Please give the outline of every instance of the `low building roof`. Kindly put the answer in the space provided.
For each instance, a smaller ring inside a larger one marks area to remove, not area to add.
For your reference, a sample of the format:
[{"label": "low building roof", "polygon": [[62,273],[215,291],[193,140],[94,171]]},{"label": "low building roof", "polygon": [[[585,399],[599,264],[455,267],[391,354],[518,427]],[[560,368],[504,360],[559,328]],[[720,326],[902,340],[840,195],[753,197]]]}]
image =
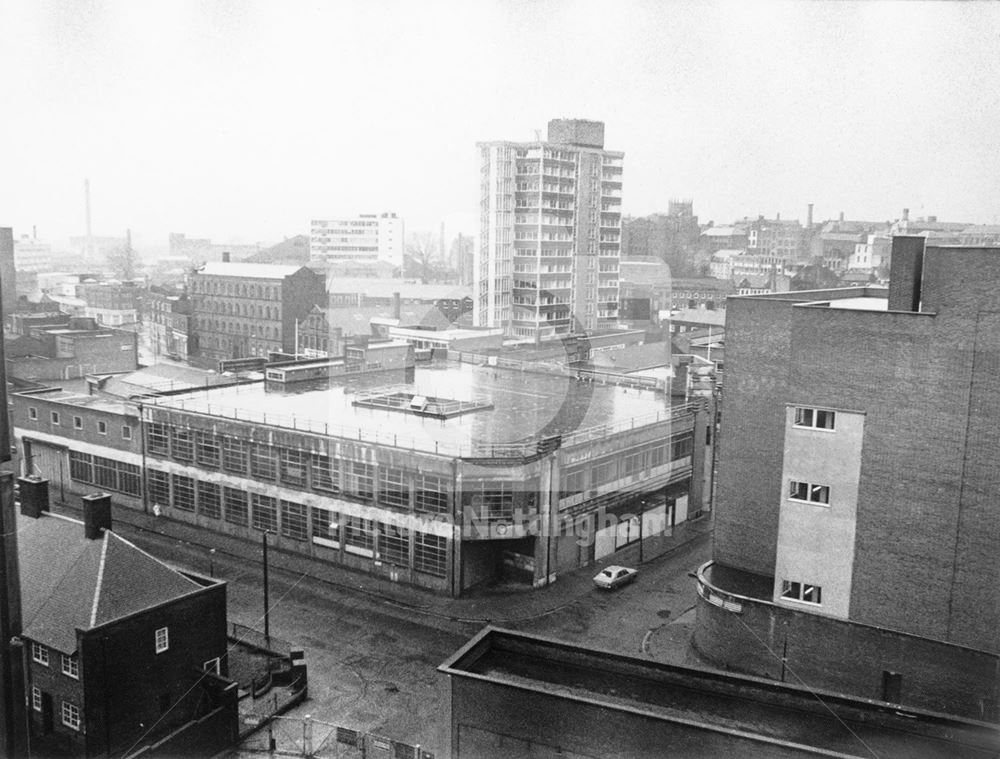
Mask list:
[{"label": "low building roof", "polygon": [[[679,309],[665,317],[672,321],[683,322],[723,327],[725,324],[725,319],[726,313],[725,309]],[[665,318],[661,316],[661,321]]]},{"label": "low building roof", "polygon": [[331,294],[358,294],[373,298],[385,298],[390,299],[398,292],[402,299],[421,300],[459,300],[472,296],[472,287],[468,285],[438,284],[424,284],[411,280],[383,278],[349,277],[329,276],[327,282],[327,291]]},{"label": "low building roof", "polygon": [[328,327],[341,329],[344,336],[369,334],[373,319],[380,323],[390,323],[394,326],[418,326],[441,329],[453,326],[437,306],[430,304],[401,304],[400,309],[400,316],[398,320],[392,317],[392,305],[361,307],[332,307],[325,310]]},{"label": "low building roof", "polygon": [[712,227],[700,233],[704,236],[715,237],[746,236],[746,233],[744,230],[731,226],[721,226],[717,227]]},{"label": "low building roof", "polygon": [[100,538],[86,539],[82,522],[57,515],[44,515],[38,519],[19,515],[17,522],[22,596],[23,632],[26,638],[65,653],[72,653],[77,649],[76,630],[89,630],[175,599],[199,589],[200,585],[137,547],[112,531],[105,531]]},{"label": "low building roof", "polygon": [[259,279],[283,279],[307,267],[296,265],[287,265],[237,262],[209,262],[197,269],[197,273],[205,275],[218,276],[241,277]]}]

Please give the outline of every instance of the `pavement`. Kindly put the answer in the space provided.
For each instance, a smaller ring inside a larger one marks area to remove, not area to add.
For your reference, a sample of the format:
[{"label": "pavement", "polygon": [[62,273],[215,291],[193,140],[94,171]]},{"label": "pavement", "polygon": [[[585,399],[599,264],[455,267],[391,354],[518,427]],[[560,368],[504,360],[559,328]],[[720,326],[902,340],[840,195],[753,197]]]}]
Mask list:
[{"label": "pavement", "polygon": [[[568,607],[593,591],[592,577],[611,563],[641,568],[636,544],[601,560],[574,570],[560,573],[551,585],[532,588],[527,586],[477,589],[457,598],[355,571],[342,566],[291,553],[272,546],[269,551],[269,570],[274,578],[284,574],[298,582],[316,583],[362,596],[385,607],[422,618],[426,624],[454,631],[456,622],[477,631],[482,625],[516,626]],[[213,566],[222,567],[233,562],[245,568],[248,563],[259,566],[263,561],[260,544],[179,521],[118,507],[113,513],[114,530],[141,546],[145,537],[155,539],[157,547],[162,547],[164,539],[174,542],[178,549],[176,557],[164,557],[162,548],[156,554],[167,560],[173,559],[193,570],[211,574]],[[695,541],[702,542],[710,538],[714,524],[710,514],[676,526],[672,536],[660,540],[660,550],[652,558],[647,547],[644,564],[652,564]],[[81,518],[81,509],[78,505],[52,500],[53,512]]]}]

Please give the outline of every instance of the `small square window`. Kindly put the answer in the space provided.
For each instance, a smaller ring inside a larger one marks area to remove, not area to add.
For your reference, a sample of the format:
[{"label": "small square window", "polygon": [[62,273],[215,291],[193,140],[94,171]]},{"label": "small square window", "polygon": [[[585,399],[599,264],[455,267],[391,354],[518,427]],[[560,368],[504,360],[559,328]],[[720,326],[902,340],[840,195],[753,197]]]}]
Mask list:
[{"label": "small square window", "polygon": [[79,679],[79,661],[77,656],[62,654],[61,657],[61,667],[63,674],[64,674],[74,679]]},{"label": "small square window", "polygon": [[796,481],[792,480],[789,485],[789,493],[788,497],[791,499],[826,505],[830,504],[830,487],[828,486]]},{"label": "small square window", "polygon": [[155,650],[157,654],[164,652],[169,649],[169,638],[168,627],[156,629],[155,636]]},{"label": "small square window", "polygon": [[122,438],[126,440],[132,440],[132,428],[127,425],[122,425]]},{"label": "small square window", "polygon": [[801,583],[783,580],[782,587],[782,597],[798,599],[801,594]]},{"label": "small square window", "polygon": [[41,664],[45,666],[49,666],[49,654],[48,649],[44,646],[33,641],[31,645],[32,649],[32,660],[37,663]]},{"label": "small square window", "polygon": [[60,417],[59,412],[54,411],[50,412],[51,425],[60,426]]},{"label": "small square window", "polygon": [[36,711],[42,711],[42,694],[41,690],[37,687],[33,686],[31,690],[32,704],[32,708]]},{"label": "small square window", "polygon": [[82,417],[78,416],[73,416],[73,423],[74,429],[82,429],[83,423]]},{"label": "small square window", "polygon": [[788,580],[783,580],[782,585],[781,598],[786,599],[819,605],[821,605],[822,599],[820,586]]},{"label": "small square window", "polygon": [[835,429],[835,422],[836,412],[828,410],[808,408],[804,407],[796,407],[794,422],[795,426],[831,430]]},{"label": "small square window", "polygon": [[28,415],[29,419],[33,420],[37,420],[38,416],[37,409],[36,407],[28,407]]},{"label": "small square window", "polygon": [[107,423],[104,421],[98,421],[97,425],[98,429],[98,433],[103,435],[107,433]]}]

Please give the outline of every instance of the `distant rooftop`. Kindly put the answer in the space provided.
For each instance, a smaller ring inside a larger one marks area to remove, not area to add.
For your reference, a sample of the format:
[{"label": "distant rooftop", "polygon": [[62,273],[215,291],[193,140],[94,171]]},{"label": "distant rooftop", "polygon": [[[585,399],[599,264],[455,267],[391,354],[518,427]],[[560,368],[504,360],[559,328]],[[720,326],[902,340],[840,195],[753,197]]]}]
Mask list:
[{"label": "distant rooftop", "polygon": [[221,276],[232,276],[259,279],[283,279],[305,267],[296,265],[262,264],[255,263],[227,262],[208,262],[198,269],[199,273],[206,275]]},{"label": "distant rooftop", "polygon": [[669,318],[671,321],[688,322],[721,327],[725,325],[725,321],[726,313],[725,309],[680,309],[670,314]]},{"label": "distant rooftop", "polygon": [[[582,430],[621,428],[655,422],[659,413],[666,419],[668,401],[655,391],[584,382],[567,375],[572,371],[562,366],[563,374],[520,371],[495,366],[440,360],[416,366],[412,381],[406,382],[401,371],[354,375],[349,383],[333,381],[329,387],[284,393],[266,390],[262,383],[203,390],[150,400],[148,405],[194,412],[371,441],[377,440],[419,450],[463,453],[487,446],[530,443],[556,434],[569,435]],[[443,420],[406,415],[353,405],[359,393],[369,393],[381,387],[416,395],[474,404],[490,404],[490,408]]]},{"label": "distant rooftop", "polygon": [[412,280],[384,278],[347,277],[329,276],[327,282],[327,291],[332,294],[349,294],[358,293],[373,298],[392,298],[395,293],[400,293],[401,298],[431,300],[461,299],[472,295],[472,287],[468,285],[423,284]]}]

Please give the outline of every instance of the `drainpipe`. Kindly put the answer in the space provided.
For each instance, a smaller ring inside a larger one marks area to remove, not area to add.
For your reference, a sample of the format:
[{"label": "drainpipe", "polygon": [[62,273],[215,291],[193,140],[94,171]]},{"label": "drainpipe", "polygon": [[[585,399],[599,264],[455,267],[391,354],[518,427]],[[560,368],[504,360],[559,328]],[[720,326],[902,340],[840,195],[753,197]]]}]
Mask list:
[{"label": "drainpipe", "polygon": [[139,416],[139,432],[141,451],[141,460],[140,483],[141,497],[143,512],[148,514],[147,474],[146,461],[146,452],[144,422],[144,408],[141,400],[137,405]]}]

